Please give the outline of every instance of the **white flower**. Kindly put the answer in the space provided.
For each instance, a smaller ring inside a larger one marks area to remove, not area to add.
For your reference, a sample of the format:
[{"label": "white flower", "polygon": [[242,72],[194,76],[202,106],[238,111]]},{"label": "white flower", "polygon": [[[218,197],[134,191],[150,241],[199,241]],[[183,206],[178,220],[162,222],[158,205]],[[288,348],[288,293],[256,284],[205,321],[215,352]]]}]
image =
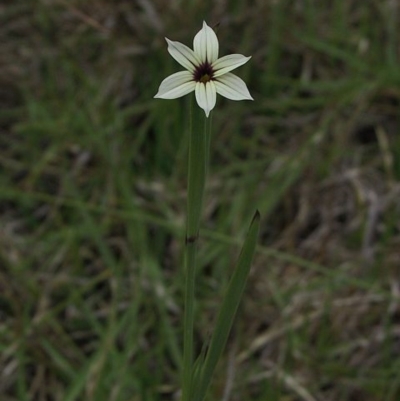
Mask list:
[{"label": "white flower", "polygon": [[187,70],[175,73],[163,80],[155,97],[165,99],[175,99],[194,91],[198,105],[204,110],[208,118],[210,112],[215,106],[217,93],[231,100],[253,100],[244,81],[230,72],[236,68],[246,63],[251,57],[246,57],[239,54],[233,54],[218,58],[219,43],[215,32],[203,21],[203,27],[195,36],[193,45],[194,51],[183,44],[178,42],[172,41],[166,38],[168,45],[168,51],[175,60]]}]

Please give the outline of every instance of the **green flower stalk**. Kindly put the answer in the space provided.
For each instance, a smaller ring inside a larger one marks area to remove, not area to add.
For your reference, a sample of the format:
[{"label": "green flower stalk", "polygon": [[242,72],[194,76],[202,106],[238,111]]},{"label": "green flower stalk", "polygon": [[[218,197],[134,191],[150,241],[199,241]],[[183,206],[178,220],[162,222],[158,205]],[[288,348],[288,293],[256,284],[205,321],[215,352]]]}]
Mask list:
[{"label": "green flower stalk", "polygon": [[194,38],[193,50],[182,44],[167,39],[169,54],[187,70],[178,72],[163,80],[155,97],[165,99],[173,99],[181,97],[194,91],[197,104],[205,113],[205,117],[200,109],[194,108],[192,100],[188,164],[188,184],[184,274],[185,278],[183,337],[182,401],[202,401],[205,396],[218,360],[224,348],[242,295],[254,252],[258,233],[259,219],[258,211],[254,216],[237,265],[233,273],[218,315],[214,332],[211,339],[209,349],[206,353],[199,356],[195,363],[193,338],[194,328],[195,279],[197,267],[197,243],[199,232],[205,183],[208,167],[211,126],[210,112],[215,108],[217,93],[231,100],[253,100],[244,82],[230,71],[246,63],[251,58],[238,54],[234,54],[218,58],[219,45],[216,33],[203,21],[203,27]]}]

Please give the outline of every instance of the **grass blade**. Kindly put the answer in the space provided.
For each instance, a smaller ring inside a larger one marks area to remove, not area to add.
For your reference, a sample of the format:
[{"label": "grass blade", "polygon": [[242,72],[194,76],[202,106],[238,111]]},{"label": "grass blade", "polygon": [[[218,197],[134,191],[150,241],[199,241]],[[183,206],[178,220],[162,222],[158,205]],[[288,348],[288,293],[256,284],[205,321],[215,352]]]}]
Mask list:
[{"label": "grass blade", "polygon": [[256,211],[251,224],[247,235],[237,264],[229,283],[218,315],[214,332],[212,336],[209,349],[208,349],[204,363],[199,373],[200,377],[195,378],[194,383],[199,383],[194,390],[193,401],[202,401],[205,396],[213,374],[218,361],[226,344],[228,336],[232,326],[234,318],[242,296],[251,265],[257,241],[260,221],[260,213]]}]

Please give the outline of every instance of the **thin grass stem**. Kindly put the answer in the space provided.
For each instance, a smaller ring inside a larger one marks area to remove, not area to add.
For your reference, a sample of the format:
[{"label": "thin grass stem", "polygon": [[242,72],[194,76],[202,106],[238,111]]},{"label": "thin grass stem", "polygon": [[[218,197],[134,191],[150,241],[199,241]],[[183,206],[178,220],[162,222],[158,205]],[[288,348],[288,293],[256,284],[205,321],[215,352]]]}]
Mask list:
[{"label": "thin grass stem", "polygon": [[185,291],[183,351],[182,394],[182,401],[189,401],[191,397],[193,380],[194,345],[193,342],[195,307],[195,280],[197,264],[196,254],[204,192],[206,174],[208,167],[211,123],[205,116],[203,111],[194,106],[194,100],[192,95],[190,109],[190,132],[188,166],[187,224],[186,228],[184,268],[185,280]]}]

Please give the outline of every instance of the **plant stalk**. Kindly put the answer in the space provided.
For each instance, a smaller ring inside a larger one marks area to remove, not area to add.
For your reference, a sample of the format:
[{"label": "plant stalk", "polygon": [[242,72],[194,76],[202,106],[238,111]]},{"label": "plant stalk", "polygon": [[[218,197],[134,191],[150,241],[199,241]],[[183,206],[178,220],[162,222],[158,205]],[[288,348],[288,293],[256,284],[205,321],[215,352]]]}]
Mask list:
[{"label": "plant stalk", "polygon": [[188,165],[188,179],[187,212],[184,267],[185,281],[184,318],[183,349],[182,396],[182,401],[190,401],[193,388],[194,338],[195,296],[195,281],[197,266],[197,243],[198,241],[206,175],[208,168],[210,138],[211,126],[210,120],[205,117],[203,110],[195,106],[194,101],[194,97],[192,95],[190,109],[190,127]]}]

